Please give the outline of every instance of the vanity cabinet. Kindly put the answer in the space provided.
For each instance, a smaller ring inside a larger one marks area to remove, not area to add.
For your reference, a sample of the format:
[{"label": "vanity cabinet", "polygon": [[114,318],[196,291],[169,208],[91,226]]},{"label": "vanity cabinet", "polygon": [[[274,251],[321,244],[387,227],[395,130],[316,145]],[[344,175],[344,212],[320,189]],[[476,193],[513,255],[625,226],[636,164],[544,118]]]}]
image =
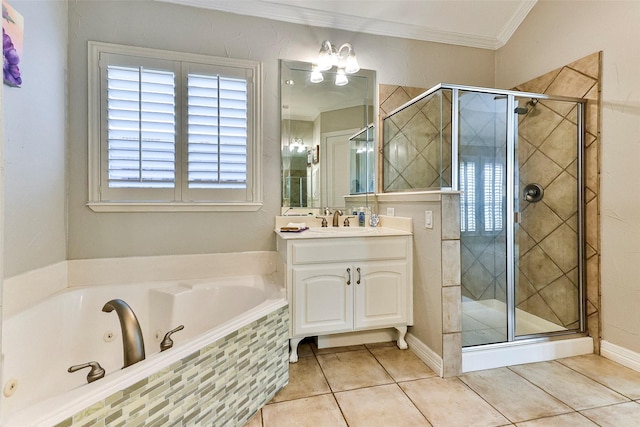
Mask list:
[{"label": "vanity cabinet", "polygon": [[290,323],[291,362],[297,362],[297,345],[304,337],[393,327],[399,331],[398,347],[407,348],[404,339],[407,326],[413,324],[412,300],[412,246],[411,235],[371,236],[362,237],[344,237],[309,239],[278,239],[278,249],[283,259],[289,301]]},{"label": "vanity cabinet", "polygon": [[329,333],[346,332],[361,329],[368,329],[406,323],[407,314],[405,309],[407,296],[406,261],[384,261],[366,262],[351,264],[333,263],[322,266],[295,266],[292,270],[292,278],[295,313],[293,329],[295,335],[313,335]]}]

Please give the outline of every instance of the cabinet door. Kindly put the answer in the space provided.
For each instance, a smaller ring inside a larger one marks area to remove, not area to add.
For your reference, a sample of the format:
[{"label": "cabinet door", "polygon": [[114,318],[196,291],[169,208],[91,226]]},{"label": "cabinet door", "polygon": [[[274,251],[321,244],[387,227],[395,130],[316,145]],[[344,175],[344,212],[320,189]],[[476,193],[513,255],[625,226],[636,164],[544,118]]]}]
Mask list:
[{"label": "cabinet door", "polygon": [[[293,284],[293,334],[296,336],[349,331],[353,329],[353,267],[349,264],[325,264],[314,266],[300,266],[294,267],[292,276]],[[351,283],[347,284],[349,277],[348,269],[351,269]]]},{"label": "cabinet door", "polygon": [[355,285],[355,329],[368,329],[378,327],[385,327],[406,324],[407,320],[406,300],[407,296],[407,261],[394,261],[366,262],[356,264],[354,277]]}]

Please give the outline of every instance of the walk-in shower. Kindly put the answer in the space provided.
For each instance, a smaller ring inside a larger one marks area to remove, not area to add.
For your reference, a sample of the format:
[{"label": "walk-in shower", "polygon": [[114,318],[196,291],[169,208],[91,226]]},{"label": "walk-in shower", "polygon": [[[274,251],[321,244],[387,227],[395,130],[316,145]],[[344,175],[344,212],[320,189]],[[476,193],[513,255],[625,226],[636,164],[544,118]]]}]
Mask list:
[{"label": "walk-in shower", "polygon": [[584,101],[579,99],[503,90],[444,84],[440,84],[394,111],[384,119],[382,148],[383,154],[383,190],[387,192],[443,189],[460,191],[460,266],[462,290],[462,347],[472,347],[585,332],[584,282],[584,195],[583,170]]}]

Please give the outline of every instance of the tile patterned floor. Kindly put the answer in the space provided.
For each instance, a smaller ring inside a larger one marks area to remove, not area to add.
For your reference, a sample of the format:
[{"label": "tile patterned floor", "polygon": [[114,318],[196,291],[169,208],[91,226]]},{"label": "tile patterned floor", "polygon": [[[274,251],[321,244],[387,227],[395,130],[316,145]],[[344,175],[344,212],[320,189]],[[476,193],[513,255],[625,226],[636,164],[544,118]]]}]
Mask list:
[{"label": "tile patterned floor", "polygon": [[244,427],[341,427],[387,427],[418,426],[468,427],[509,426],[530,427],[553,426],[608,426],[623,427],[640,425],[640,373],[596,355],[589,355],[468,373],[456,378],[441,379],[410,351],[399,350],[391,343],[318,350],[313,343],[303,342],[299,348],[299,362],[290,366],[290,383],[247,423]]}]

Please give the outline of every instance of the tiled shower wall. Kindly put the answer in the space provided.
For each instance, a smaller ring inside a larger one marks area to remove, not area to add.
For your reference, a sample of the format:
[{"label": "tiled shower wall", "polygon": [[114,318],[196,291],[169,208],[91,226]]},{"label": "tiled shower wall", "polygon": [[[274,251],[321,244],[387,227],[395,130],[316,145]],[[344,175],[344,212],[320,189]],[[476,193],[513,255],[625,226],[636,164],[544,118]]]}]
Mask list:
[{"label": "tiled shower wall", "polygon": [[96,425],[105,426],[190,426],[243,426],[250,417],[288,383],[288,307],[284,306],[141,381],[98,402],[60,423],[55,427]]},{"label": "tiled shower wall", "polygon": [[[595,53],[516,87],[516,90],[587,99],[586,111],[585,164],[585,211],[587,320],[588,334],[594,338],[595,351],[599,352],[600,329],[599,325],[600,285],[599,196],[599,130],[601,53]],[[546,221],[529,221],[527,235],[535,235],[537,239],[531,239],[527,242],[519,242],[526,250],[520,254],[544,256],[544,250],[560,252],[555,254],[562,273],[537,287],[525,286],[517,291],[521,296],[517,302],[519,306],[542,317],[567,326],[574,326],[578,314],[572,309],[567,310],[564,304],[558,304],[559,297],[577,296],[575,266],[567,266],[562,252],[552,245],[554,233],[576,235],[575,216],[566,214],[563,205],[549,201],[552,206],[545,209],[562,220],[545,231]],[[436,139],[446,141],[450,132],[448,123],[443,123],[444,135],[438,135],[428,128],[413,127],[412,132],[424,138],[422,145],[416,145],[397,139],[404,151],[402,156],[398,156],[399,163],[393,167],[391,174],[386,177],[382,170],[388,166],[388,159],[378,164],[378,174],[382,177],[380,190],[391,191],[412,189],[412,182],[422,182],[417,187],[422,189],[427,181],[434,184],[438,177],[428,176],[421,181],[414,174],[422,168],[412,166],[414,160],[428,152],[427,148]],[[426,90],[424,89],[385,85],[379,85],[381,118]],[[576,127],[563,118],[571,116],[570,111],[556,111],[546,117],[557,122],[550,128],[559,134],[570,127]],[[558,170],[549,183],[570,188],[576,177],[564,172],[572,168],[563,164]],[[464,264],[480,266],[487,257],[480,252],[463,249]],[[519,159],[521,164],[536,152],[540,152],[531,160],[549,157],[539,147],[533,146],[532,150],[526,152],[527,159]],[[535,129],[522,126],[523,138],[534,139]],[[531,168],[544,168],[556,162],[548,160],[552,163],[529,164]],[[494,274],[493,285],[505,287],[499,279],[500,274]],[[477,290],[463,289],[463,294],[467,293],[477,298]],[[430,125],[435,128],[433,115],[424,115]],[[389,153],[389,147],[381,146],[380,151],[381,157]],[[436,111],[425,102],[421,111]],[[472,276],[478,276],[471,270],[460,272]],[[410,111],[406,116],[415,117],[419,111]],[[559,108],[550,104],[542,109],[550,110]],[[381,122],[379,128],[379,141],[383,141]],[[405,117],[402,122],[394,125],[411,123]],[[483,293],[492,287],[486,285],[480,292]],[[545,249],[540,245],[548,237]],[[541,130],[550,127],[542,122]],[[390,132],[393,137],[396,132],[393,128]],[[564,126],[565,121],[572,126]],[[429,171],[429,166],[421,169]],[[529,274],[539,274],[529,270]],[[496,296],[502,292],[492,292]],[[564,153],[555,153],[561,157]]]},{"label": "tiled shower wall", "polygon": [[[594,339],[595,351],[599,353],[600,331],[599,320],[600,292],[599,187],[599,143],[601,70],[601,52],[597,52],[518,86],[514,89],[523,91],[587,99],[584,148],[585,158],[585,210],[587,326],[589,333]],[[575,314],[556,303],[564,294],[575,292],[575,272],[569,270],[569,274],[562,275],[560,280],[543,287],[522,289],[523,299],[518,302],[519,306],[530,311],[535,310],[548,316],[554,316],[565,324],[570,325]],[[550,245],[546,247],[541,243],[545,241],[552,242],[554,234],[575,234],[575,228],[569,225],[576,222],[566,214],[565,204],[550,202],[544,209],[544,218],[540,218],[537,225],[529,224],[527,234],[536,236],[534,242],[518,244],[537,247],[536,253],[542,256],[546,253],[559,249]],[[570,187],[574,181],[570,174],[564,173],[567,165],[557,164],[558,159],[562,159],[562,153],[551,154],[543,152],[544,148],[542,144],[533,148],[533,152],[528,153],[529,158],[536,152],[541,151],[539,158],[548,160],[536,163],[536,168],[552,171],[549,185],[553,185]],[[557,120],[553,126],[554,133],[561,133],[570,127],[562,125],[566,119],[558,120],[557,115],[572,116],[569,111],[556,111],[556,114],[548,114],[548,120]],[[563,256],[560,252],[557,256],[559,270],[568,270],[567,265],[563,265]],[[523,135],[526,140],[541,140],[540,136],[531,131],[528,135]],[[545,139],[553,138],[553,135],[547,135]],[[548,108],[559,110],[552,105]],[[527,274],[540,274],[531,271]],[[551,221],[555,226],[549,227]]]},{"label": "tiled shower wall", "polygon": [[[377,180],[378,192],[388,192],[404,190],[413,188],[412,183],[418,186],[415,175],[410,175],[410,172],[420,172],[419,168],[409,169],[412,164],[418,166],[426,160],[422,153],[427,146],[432,145],[439,136],[437,133],[430,132],[428,140],[423,142],[412,142],[405,138],[401,139],[397,131],[404,124],[410,124],[412,116],[408,117],[406,112],[403,117],[407,116],[402,123],[394,123],[394,129],[387,130],[387,142],[383,134],[384,127],[381,119],[397,108],[423,93],[427,89],[421,88],[400,86],[380,84],[378,88],[379,100],[379,111],[380,119],[378,125],[378,141],[386,143],[379,147],[378,158],[382,160],[378,162],[377,175],[383,179]],[[403,150],[395,156],[393,165],[391,166],[388,139],[394,136],[398,138],[396,143]],[[429,178],[430,183],[435,181],[436,176]],[[416,129],[416,136],[421,132]],[[427,124],[433,122],[422,120]],[[392,173],[386,173],[388,169]],[[421,184],[419,188],[425,188]],[[427,181],[426,177],[423,181]]]},{"label": "tiled shower wall", "polygon": [[[422,190],[439,189],[451,186],[451,90],[440,90],[414,103],[385,120],[382,153],[384,173],[383,178],[383,191],[388,192],[408,190]],[[382,104],[388,108],[395,102],[393,98]],[[397,93],[405,93],[403,88],[398,88]]]}]

